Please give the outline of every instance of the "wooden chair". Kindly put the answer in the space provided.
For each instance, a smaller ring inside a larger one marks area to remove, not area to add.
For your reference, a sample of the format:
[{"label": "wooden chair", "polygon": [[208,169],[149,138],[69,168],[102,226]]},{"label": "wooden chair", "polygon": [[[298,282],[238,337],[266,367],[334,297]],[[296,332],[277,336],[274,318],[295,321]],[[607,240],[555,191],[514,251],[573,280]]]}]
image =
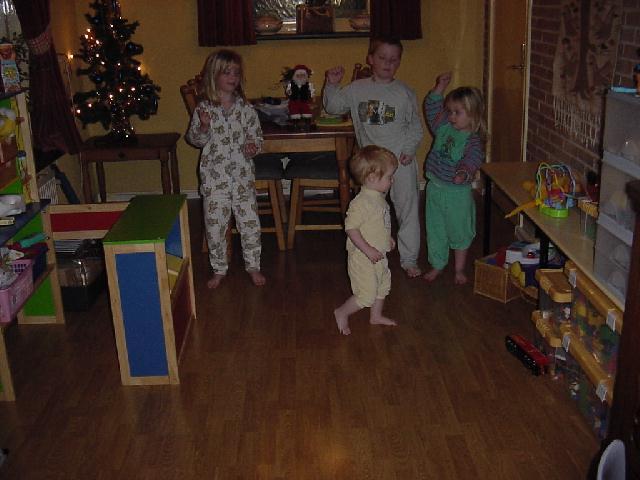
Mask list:
[{"label": "wooden chair", "polygon": [[[268,193],[268,202],[258,202],[258,214],[263,215],[269,215],[273,217],[273,227],[261,227],[261,233],[275,233],[279,250],[286,250],[283,224],[287,219],[284,196],[282,189],[283,170],[280,155],[268,154],[259,154],[254,158],[255,172],[255,186],[257,193]],[[179,88],[190,119],[203,94],[201,76],[198,75]],[[227,243],[230,247],[231,233],[236,231],[231,224],[227,234]],[[206,237],[203,241],[203,251],[207,251]]]},{"label": "wooden chair", "polygon": [[351,81],[371,77],[373,74],[370,66],[366,65],[362,65],[361,63],[355,63],[353,71]]},{"label": "wooden chair", "polygon": [[[304,212],[330,212],[340,214],[340,203],[337,191],[339,186],[338,177],[338,168],[334,152],[316,152],[306,153],[290,154],[290,160],[285,170],[285,178],[291,180],[290,201],[290,208],[287,238],[287,248],[293,249],[296,231],[315,231],[338,230],[344,229],[342,223],[306,224],[302,222]],[[332,198],[305,198],[305,191],[329,190],[335,191]]]}]

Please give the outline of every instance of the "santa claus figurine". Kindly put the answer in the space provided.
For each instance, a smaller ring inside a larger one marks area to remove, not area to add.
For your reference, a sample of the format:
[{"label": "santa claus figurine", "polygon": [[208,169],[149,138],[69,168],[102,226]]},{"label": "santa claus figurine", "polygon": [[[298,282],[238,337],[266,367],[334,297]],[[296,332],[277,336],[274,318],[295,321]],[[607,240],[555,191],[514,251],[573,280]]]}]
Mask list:
[{"label": "santa claus figurine", "polygon": [[296,65],[294,68],[284,70],[283,79],[285,86],[285,91],[289,101],[288,106],[289,116],[296,126],[303,128],[310,127],[312,115],[311,107],[312,101],[315,91],[313,85],[309,80],[312,72],[306,65]]}]

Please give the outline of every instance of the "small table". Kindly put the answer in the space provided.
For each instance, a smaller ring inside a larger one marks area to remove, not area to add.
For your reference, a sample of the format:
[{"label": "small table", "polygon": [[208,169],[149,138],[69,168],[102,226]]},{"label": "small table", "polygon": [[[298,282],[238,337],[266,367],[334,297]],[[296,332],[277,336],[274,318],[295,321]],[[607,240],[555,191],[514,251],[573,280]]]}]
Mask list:
[{"label": "small table", "polygon": [[[101,137],[92,137],[84,143],[79,154],[80,164],[83,183],[83,192],[85,203],[93,202],[89,167],[90,163],[95,163],[101,203],[106,201],[106,183],[103,162],[123,162],[135,160],[160,160],[162,187],[163,194],[180,193],[179,174],[177,156],[177,144],[180,134],[174,133],[146,134],[137,134],[137,143],[130,145],[106,145],[100,144]],[[171,165],[171,174],[169,170],[169,161]]]}]

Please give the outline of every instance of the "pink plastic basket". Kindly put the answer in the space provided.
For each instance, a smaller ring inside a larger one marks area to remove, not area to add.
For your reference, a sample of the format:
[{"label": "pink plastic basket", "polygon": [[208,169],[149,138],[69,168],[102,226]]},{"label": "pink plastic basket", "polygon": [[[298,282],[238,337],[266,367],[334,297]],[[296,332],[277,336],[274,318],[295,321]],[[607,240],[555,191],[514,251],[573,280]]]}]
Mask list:
[{"label": "pink plastic basket", "polygon": [[9,323],[24,304],[33,291],[34,286],[33,281],[33,274],[32,272],[33,264],[31,259],[22,259],[14,261],[11,265],[14,272],[19,274],[12,284],[5,288],[0,290],[0,323]]}]

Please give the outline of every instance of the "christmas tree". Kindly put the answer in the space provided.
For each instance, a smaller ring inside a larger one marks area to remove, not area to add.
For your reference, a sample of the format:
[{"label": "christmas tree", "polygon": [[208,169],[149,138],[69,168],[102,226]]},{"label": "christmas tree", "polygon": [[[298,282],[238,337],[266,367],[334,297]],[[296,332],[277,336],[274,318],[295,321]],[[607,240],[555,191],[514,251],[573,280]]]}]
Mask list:
[{"label": "christmas tree", "polygon": [[74,98],[75,112],[85,128],[88,123],[100,122],[105,129],[110,131],[104,138],[107,143],[135,143],[135,133],[129,118],[134,114],[144,121],[157,112],[160,88],[154,84],[146,74],[141,74],[140,62],[133,57],[142,53],[143,47],[130,40],[140,22],[128,23],[127,19],[121,18],[119,1],[115,0],[96,0],[89,5],[95,13],[85,15],[90,25],[81,37],[81,47],[78,56],[89,66],[77,70],[78,75],[87,75],[94,86],[91,90],[75,93]]}]

